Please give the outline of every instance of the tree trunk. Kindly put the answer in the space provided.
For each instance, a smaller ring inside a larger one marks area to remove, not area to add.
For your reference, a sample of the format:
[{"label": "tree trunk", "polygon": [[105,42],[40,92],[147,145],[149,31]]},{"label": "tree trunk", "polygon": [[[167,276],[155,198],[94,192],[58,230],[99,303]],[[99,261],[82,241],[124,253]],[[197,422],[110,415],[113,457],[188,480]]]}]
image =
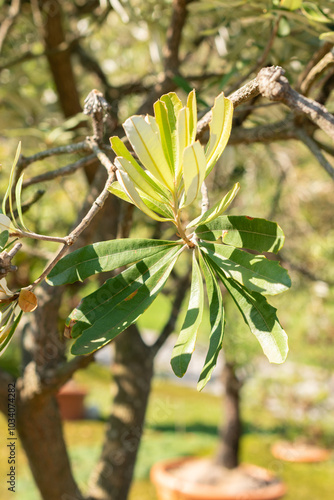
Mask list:
[{"label": "tree trunk", "polygon": [[78,92],[71,61],[71,55],[70,48],[65,48],[66,41],[62,23],[62,16],[61,5],[58,0],[48,1],[50,0],[39,0],[40,13],[43,20],[43,28],[42,30],[44,42],[47,53],[47,58],[59,98],[59,102],[65,117],[70,117],[82,111]]},{"label": "tree trunk", "polygon": [[17,418],[17,431],[29,461],[30,467],[37,485],[44,500],[81,500],[82,498],[72,474],[63,434],[61,420],[57,403],[55,398],[54,391],[45,389],[60,365],[64,364],[65,360],[64,354],[65,346],[64,340],[59,336],[58,327],[59,308],[64,287],[51,287],[44,283],[37,291],[39,306],[35,312],[25,318],[26,323],[23,329],[22,341],[23,353],[23,366],[22,375],[16,382]]},{"label": "tree trunk", "polygon": [[90,500],[126,500],[130,487],[138,449],[143,430],[145,414],[149,396],[153,371],[153,357],[148,346],[144,344],[135,325],[132,325],[118,337],[115,343],[115,360],[112,369],[117,390],[113,405],[113,409],[109,420],[102,452],[100,459],[92,476],[90,488]]},{"label": "tree trunk", "polygon": [[83,499],[72,476],[71,468],[63,436],[63,432],[58,407],[55,398],[48,394],[47,396],[34,399],[25,403],[18,401],[17,410],[17,428],[20,439],[28,458],[30,467],[37,486],[44,500],[79,500]]},{"label": "tree trunk", "polygon": [[225,387],[225,397],[224,401],[225,417],[225,422],[220,434],[220,442],[216,456],[216,463],[229,469],[233,469],[239,465],[239,448],[242,429],[240,413],[240,390],[242,385],[235,373],[235,368],[231,363],[226,363],[223,372],[223,379]]}]

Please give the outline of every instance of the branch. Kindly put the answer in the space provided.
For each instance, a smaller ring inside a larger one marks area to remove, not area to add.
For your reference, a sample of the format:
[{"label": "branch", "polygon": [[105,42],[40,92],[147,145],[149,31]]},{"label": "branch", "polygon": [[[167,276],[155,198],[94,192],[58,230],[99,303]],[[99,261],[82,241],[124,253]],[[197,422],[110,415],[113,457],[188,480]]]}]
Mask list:
[{"label": "branch", "polygon": [[1,53],[4,42],[8,34],[14,23],[17,16],[19,15],[21,6],[21,0],[12,0],[12,2],[7,14],[2,21],[0,27],[0,53]]},{"label": "branch", "polygon": [[91,148],[85,140],[81,142],[72,144],[64,146],[60,146],[46,150],[40,152],[28,157],[21,155],[17,164],[18,176],[28,166],[33,163],[44,159],[49,157],[54,156],[66,154],[71,154],[81,152],[91,152]]},{"label": "branch", "polygon": [[28,288],[29,290],[33,290],[38,284],[44,280],[49,273],[57,263],[67,252],[70,246],[74,244],[80,235],[86,228],[90,224],[92,220],[96,215],[102,208],[104,204],[110,193],[108,189],[111,184],[115,179],[115,174],[113,170],[109,174],[103,190],[93,203],[85,217],[81,221],[64,240],[66,242],[58,253],[49,264],[43,272]]},{"label": "branch", "polygon": [[333,46],[333,44],[329,42],[325,42],[319,49],[319,50],[315,52],[311,58],[301,74],[300,75],[296,86],[296,90],[300,91],[301,90],[301,86],[311,70],[312,70],[315,65],[317,65],[320,60],[330,51]]},{"label": "branch", "polygon": [[297,129],[297,134],[302,142],[303,142],[315,157],[321,165],[334,181],[334,168],[325,157],[317,144],[304,130],[300,128],[301,129]]},{"label": "branch", "polygon": [[20,243],[16,243],[13,248],[9,251],[4,251],[0,253],[0,276],[1,278],[8,274],[10,272],[12,272],[17,271],[17,267],[12,265],[11,261],[22,246],[22,244]]},{"label": "branch", "polygon": [[273,101],[278,101],[282,102],[295,112],[299,114],[304,114],[330,137],[334,141],[334,117],[324,106],[313,100],[303,96],[293,89],[292,89],[284,75],[284,70],[280,67],[271,67],[262,69],[257,77],[260,93],[265,97]]},{"label": "branch", "polygon": [[39,387],[40,391],[43,395],[50,393],[54,393],[60,389],[67,381],[71,379],[73,375],[77,370],[86,368],[88,365],[94,361],[94,353],[86,356],[77,356],[69,361],[57,367],[56,371],[52,371],[49,377],[44,377]]},{"label": "branch", "polygon": [[[258,79],[259,75],[258,76],[230,95],[228,97],[232,102],[235,108],[245,102],[250,100],[260,94]],[[211,110],[205,114],[202,119],[198,121],[197,128],[197,138],[202,139],[203,134],[208,130],[209,124],[212,118],[212,114]]]},{"label": "branch", "polygon": [[302,83],[300,87],[301,93],[307,96],[312,86],[317,79],[330,67],[334,65],[334,49],[332,48],[310,71]]},{"label": "branch", "polygon": [[163,50],[164,58],[164,70],[166,75],[170,74],[174,75],[177,71],[180,63],[179,58],[179,52],[183,30],[187,16],[187,0],[173,0],[171,21],[167,33],[166,45]]},{"label": "branch", "polygon": [[64,167],[48,172],[39,175],[31,178],[23,182],[22,188],[24,189],[30,186],[38,183],[43,182],[49,181],[59,177],[64,177],[70,175],[74,173],[78,170],[85,167],[94,166],[98,160],[97,159],[95,153],[79,160]]}]

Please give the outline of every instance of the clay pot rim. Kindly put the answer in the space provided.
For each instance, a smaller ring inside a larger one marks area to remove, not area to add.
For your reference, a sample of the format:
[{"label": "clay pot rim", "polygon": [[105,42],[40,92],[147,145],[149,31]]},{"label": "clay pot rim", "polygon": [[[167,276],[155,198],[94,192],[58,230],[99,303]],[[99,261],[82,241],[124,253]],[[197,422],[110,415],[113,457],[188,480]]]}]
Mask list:
[{"label": "clay pot rim", "polygon": [[[260,488],[234,494],[223,494],[220,486],[208,485],[201,484],[181,479],[170,474],[169,470],[177,467],[186,462],[199,460],[199,457],[183,457],[181,458],[165,460],[157,463],[152,467],[150,475],[151,482],[157,487],[161,486],[176,493],[178,492],[182,494],[182,500],[242,500],[275,500],[282,497],[287,491],[285,484],[280,481],[274,484]],[[242,464],[240,467],[259,477],[263,479],[271,479],[275,477],[270,471],[258,466],[250,464]]]},{"label": "clay pot rim", "polygon": [[[331,458],[331,451],[324,448],[319,447],[311,445],[307,445],[286,441],[279,441],[271,447],[271,451],[274,457],[281,460],[294,463],[316,463],[328,460]],[[303,456],[300,451],[298,451],[298,446],[305,447],[304,454]],[[308,451],[305,451],[307,447]]]}]

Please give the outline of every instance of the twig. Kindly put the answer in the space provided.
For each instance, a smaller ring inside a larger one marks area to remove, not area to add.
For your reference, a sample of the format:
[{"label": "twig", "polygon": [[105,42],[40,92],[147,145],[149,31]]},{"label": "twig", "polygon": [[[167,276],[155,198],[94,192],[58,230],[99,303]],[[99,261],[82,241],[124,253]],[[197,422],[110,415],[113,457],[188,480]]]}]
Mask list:
[{"label": "twig", "polygon": [[59,177],[64,177],[72,174],[78,170],[82,168],[91,166],[96,164],[98,160],[94,154],[81,159],[76,162],[70,164],[55,170],[41,174],[37,176],[30,178],[23,182],[22,188],[24,189],[30,186],[38,183],[43,182],[49,181]]},{"label": "twig", "polygon": [[82,142],[71,144],[64,146],[60,146],[46,150],[40,152],[35,154],[28,157],[21,155],[18,162],[17,167],[19,174],[29,165],[35,162],[40,161],[48,157],[66,154],[71,154],[81,152],[91,152],[91,148],[86,141],[82,141]]},{"label": "twig", "polygon": [[316,79],[317,79],[330,67],[334,65],[334,49],[331,49],[309,72],[306,78],[301,84],[300,89],[301,93],[307,96],[310,90]]},{"label": "twig", "polygon": [[15,21],[17,16],[19,15],[21,6],[21,0],[12,0],[11,4],[9,8],[8,13],[4,18],[1,23],[0,28],[0,53],[1,53],[4,42],[9,33],[9,32],[13,25]]},{"label": "twig", "polygon": [[111,184],[115,179],[115,174],[112,170],[109,174],[103,190],[93,203],[85,217],[81,221],[72,231],[67,237],[63,239],[64,245],[58,253],[49,264],[43,272],[28,288],[30,290],[34,289],[39,283],[45,279],[45,278],[57,263],[67,252],[70,246],[74,244],[82,232],[83,232],[103,206],[110,193],[108,189]]},{"label": "twig", "polygon": [[[38,202],[45,193],[45,191],[43,190],[38,190],[33,194],[34,195],[30,198],[24,203],[21,206],[22,213],[26,213],[34,204]],[[18,212],[16,208],[13,213],[15,218],[19,217],[18,216]]]},{"label": "twig", "polygon": [[28,50],[19,56],[9,60],[4,63],[5,64],[0,65],[0,74],[4,70],[25,62],[42,57],[46,57],[55,55],[66,51],[71,50],[72,46],[76,44],[80,39],[84,38],[84,35],[80,35],[80,36],[69,41],[60,43],[56,48],[47,49],[40,52],[35,53],[30,50]]},{"label": "twig", "polygon": [[315,52],[302,72],[299,77],[296,86],[296,90],[299,91],[301,90],[301,86],[311,70],[312,70],[315,65],[317,65],[320,60],[330,51],[333,46],[333,44],[329,42],[325,42],[319,49],[319,50]]},{"label": "twig", "polygon": [[23,245],[20,243],[16,243],[13,248],[9,251],[8,252],[4,251],[0,253],[0,276],[2,277],[6,275],[10,272],[13,272],[17,270],[17,267],[12,265],[11,261],[16,254],[20,249]]},{"label": "twig", "polygon": [[305,144],[318,161],[322,167],[323,167],[334,181],[334,168],[325,157],[321,151],[317,144],[302,128],[297,129],[297,134],[302,142]]}]

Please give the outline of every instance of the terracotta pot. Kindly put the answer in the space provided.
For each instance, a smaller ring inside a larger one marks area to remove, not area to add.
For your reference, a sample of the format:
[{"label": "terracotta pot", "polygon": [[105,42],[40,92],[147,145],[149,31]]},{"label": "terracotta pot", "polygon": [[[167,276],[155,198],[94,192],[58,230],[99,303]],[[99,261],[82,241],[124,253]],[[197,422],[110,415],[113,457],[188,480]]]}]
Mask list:
[{"label": "terracotta pot", "polygon": [[328,460],[331,456],[331,452],[329,450],[315,446],[298,442],[294,442],[281,441],[274,444],[271,449],[273,455],[277,458],[281,460],[292,462],[305,463],[311,463],[320,462]]},{"label": "terracotta pot", "polygon": [[173,474],[178,467],[182,465],[193,461],[194,464],[197,459],[189,458],[181,458],[156,463],[151,470],[151,481],[156,485],[157,495],[159,500],[275,500],[280,498],[286,493],[286,489],[285,485],[274,477],[268,470],[252,465],[242,465],[239,469],[255,479],[272,482],[256,489],[249,489],[245,491],[232,492],[216,484],[205,484],[198,482],[193,482]]},{"label": "terracotta pot", "polygon": [[74,420],[83,419],[85,415],[84,399],[87,393],[87,391],[79,386],[78,386],[76,382],[72,380],[70,380],[60,389],[57,395],[57,399],[62,419],[67,420]]}]

